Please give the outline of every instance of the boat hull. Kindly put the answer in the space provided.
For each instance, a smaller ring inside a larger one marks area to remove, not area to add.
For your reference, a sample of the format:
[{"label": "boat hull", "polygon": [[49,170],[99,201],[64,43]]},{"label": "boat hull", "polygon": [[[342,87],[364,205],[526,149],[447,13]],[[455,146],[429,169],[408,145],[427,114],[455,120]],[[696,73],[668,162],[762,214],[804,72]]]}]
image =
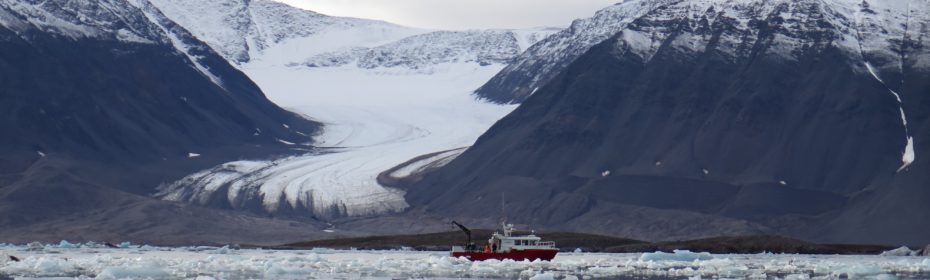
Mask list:
[{"label": "boat hull", "polygon": [[472,261],[481,261],[493,259],[500,260],[508,259],[518,261],[528,260],[531,261],[538,260],[551,261],[559,251],[555,249],[550,250],[536,249],[529,249],[527,250],[515,250],[503,253],[493,252],[451,252],[451,256],[456,257],[464,257]]}]

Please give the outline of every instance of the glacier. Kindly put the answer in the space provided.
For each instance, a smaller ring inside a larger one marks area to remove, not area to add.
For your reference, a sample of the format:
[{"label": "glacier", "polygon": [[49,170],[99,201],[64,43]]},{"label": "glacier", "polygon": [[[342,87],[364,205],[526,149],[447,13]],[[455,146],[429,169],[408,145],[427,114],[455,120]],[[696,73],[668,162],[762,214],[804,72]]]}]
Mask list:
[{"label": "glacier", "polygon": [[[243,160],[221,164],[160,186],[155,196],[166,200],[275,214],[293,214],[321,219],[377,215],[402,211],[409,207],[403,191],[379,185],[378,174],[421,155],[467,147],[493,123],[514,109],[515,105],[499,105],[477,100],[470,93],[531,45],[558,31],[554,29],[443,31],[410,28],[379,21],[328,16],[267,0],[227,0],[206,4],[177,0],[151,0],[166,16],[186,27],[239,68],[261,87],[268,98],[280,106],[324,124],[323,133],[307,136],[306,141],[284,143],[306,152],[302,155],[273,159]],[[455,154],[416,164],[432,167],[452,160]],[[393,174],[409,174],[411,167]]]},{"label": "glacier", "polygon": [[[0,277],[30,278],[41,277],[116,279],[253,279],[257,278],[276,279],[409,279],[413,278],[502,279],[593,279],[608,278],[675,279],[731,278],[750,279],[924,279],[930,275],[930,259],[921,257],[904,257],[861,255],[807,255],[762,253],[758,254],[712,254],[681,251],[673,255],[696,255],[700,257],[685,260],[676,258],[653,258],[655,253],[630,253],[620,254],[598,253],[561,253],[552,261],[501,261],[493,260],[478,262],[449,257],[447,252],[336,250],[328,249],[294,250],[234,249],[227,247],[168,247],[134,246],[123,249],[104,248],[98,244],[82,244],[74,248],[59,248],[54,245],[34,247],[11,245],[0,245]],[[8,260],[11,254],[22,260],[18,262]]]},{"label": "glacier", "polygon": [[379,185],[376,178],[380,173],[420,155],[468,146],[489,126],[516,107],[511,105],[499,105],[478,101],[471,97],[469,88],[475,88],[502,66],[481,66],[471,63],[453,63],[434,66],[442,69],[434,73],[425,74],[396,69],[360,70],[353,65],[331,69],[297,67],[245,65],[243,70],[265,90],[270,100],[325,124],[323,132],[311,143],[322,151],[274,160],[243,161],[228,163],[190,175],[181,180],[161,186],[157,196],[169,200],[208,205],[214,200],[220,200],[235,209],[246,209],[252,201],[259,200],[265,213],[276,213],[281,209],[304,209],[313,217],[326,219],[347,216],[364,216],[402,211],[408,207],[402,191]]}]

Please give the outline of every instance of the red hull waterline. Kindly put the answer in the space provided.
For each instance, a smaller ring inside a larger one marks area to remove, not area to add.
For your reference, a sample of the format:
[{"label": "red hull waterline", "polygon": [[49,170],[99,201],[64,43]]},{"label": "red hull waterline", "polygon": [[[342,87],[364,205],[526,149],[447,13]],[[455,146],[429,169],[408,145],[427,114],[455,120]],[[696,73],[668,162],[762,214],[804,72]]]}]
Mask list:
[{"label": "red hull waterline", "polygon": [[475,252],[453,252],[450,254],[454,257],[464,257],[472,261],[482,261],[492,259],[501,260],[508,259],[516,261],[522,261],[524,260],[533,261],[537,260],[550,261],[555,257],[559,250],[536,250],[530,249],[528,250],[514,250],[505,253]]}]

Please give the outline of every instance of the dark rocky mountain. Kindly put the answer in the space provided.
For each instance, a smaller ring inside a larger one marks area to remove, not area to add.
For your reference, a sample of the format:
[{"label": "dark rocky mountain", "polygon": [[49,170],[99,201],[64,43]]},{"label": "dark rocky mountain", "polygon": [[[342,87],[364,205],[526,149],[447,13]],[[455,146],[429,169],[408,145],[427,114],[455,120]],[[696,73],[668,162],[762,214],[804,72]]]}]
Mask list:
[{"label": "dark rocky mountain", "polygon": [[[502,195],[506,201],[506,213],[513,221],[553,229],[592,232],[649,240],[760,233],[784,234],[817,241],[919,244],[930,242],[929,166],[925,156],[930,150],[930,59],[930,4],[924,1],[692,1],[629,1],[613,8],[634,16],[613,35],[584,52],[565,67],[538,68],[516,64],[488,83],[517,99],[484,97],[505,103],[527,96],[524,78],[543,83],[517,110],[498,122],[460,157],[408,187],[407,198],[412,205],[447,217],[489,223],[500,215]],[[526,53],[531,55],[556,51],[540,49],[552,44],[544,41]],[[493,84],[515,77],[516,83]]]},{"label": "dark rocky mountain", "polygon": [[[123,236],[160,242],[194,242],[227,233],[229,229],[247,223],[269,225],[266,229],[244,229],[243,236],[264,234],[306,238],[308,233],[292,230],[317,228],[312,224],[275,221],[158,201],[149,197],[159,183],[176,179],[212,165],[242,157],[299,152],[280,141],[304,143],[318,130],[319,124],[282,109],[267,100],[259,88],[206,45],[166,18],[147,1],[106,0],[102,1],[60,1],[0,0],[0,132],[0,234],[6,242],[60,238],[91,239]],[[165,237],[166,231],[180,234]]]},{"label": "dark rocky mountain", "polygon": [[657,0],[653,1],[623,1],[599,11],[591,18],[576,20],[567,28],[545,39],[531,47],[474,93],[478,97],[493,102],[515,104],[522,102],[538,90],[541,86],[550,82],[557,74],[591,47],[608,38],[628,25],[634,20],[659,7],[675,2],[671,0]]}]

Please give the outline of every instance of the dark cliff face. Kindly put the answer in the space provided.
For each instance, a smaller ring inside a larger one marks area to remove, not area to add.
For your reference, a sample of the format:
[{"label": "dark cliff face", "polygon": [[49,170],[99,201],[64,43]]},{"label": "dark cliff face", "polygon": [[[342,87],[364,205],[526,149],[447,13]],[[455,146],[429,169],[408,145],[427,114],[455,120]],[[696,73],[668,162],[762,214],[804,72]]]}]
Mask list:
[{"label": "dark cliff face", "polygon": [[0,140],[0,150],[30,150],[47,154],[61,153],[85,159],[145,161],[179,157],[224,145],[258,144],[275,145],[277,139],[306,143],[307,137],[297,133],[312,134],[317,129],[316,125],[278,107],[266,99],[255,84],[216,55],[208,56],[209,66],[222,80],[222,86],[215,84],[169,45],[145,44],[90,40],[73,40],[30,33],[28,42],[6,29],[0,33],[3,46],[0,51],[1,113],[0,129],[8,136]]},{"label": "dark cliff face", "polygon": [[[923,37],[911,36],[901,70],[884,70],[874,76],[867,68],[869,51],[850,49],[842,16],[813,1],[799,1],[789,4],[745,10],[746,26],[736,17],[706,9],[707,17],[682,17],[673,6],[653,11],[579,57],[513,112],[493,126],[463,155],[411,187],[407,196],[411,203],[453,217],[497,217],[503,193],[506,198],[508,215],[515,222],[571,230],[588,230],[648,239],[661,239],[763,232],[796,235],[817,240],[871,242],[929,242],[918,234],[929,228],[925,214],[904,214],[913,211],[927,213],[918,201],[930,200],[919,186],[928,184],[921,138],[929,136],[927,120],[930,71],[923,67]],[[901,170],[908,135],[915,137],[917,161]],[[890,86],[875,76],[900,77],[901,86]],[[897,224],[894,233],[880,230]],[[907,113],[907,129],[902,119],[902,110]],[[903,106],[889,88],[902,97]]]}]

